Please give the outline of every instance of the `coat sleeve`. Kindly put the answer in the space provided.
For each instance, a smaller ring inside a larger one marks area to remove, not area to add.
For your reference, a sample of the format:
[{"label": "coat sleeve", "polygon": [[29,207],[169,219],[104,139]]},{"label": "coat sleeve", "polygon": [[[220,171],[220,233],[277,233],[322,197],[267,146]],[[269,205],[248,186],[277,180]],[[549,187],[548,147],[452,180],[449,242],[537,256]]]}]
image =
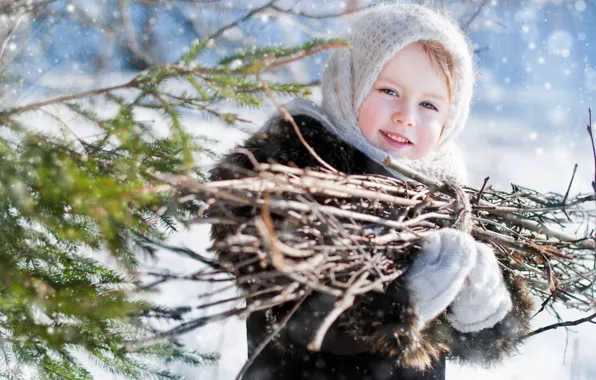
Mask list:
[{"label": "coat sleeve", "polygon": [[[447,320],[446,311],[420,331],[415,328],[416,317],[408,306],[408,294],[401,278],[389,287],[384,296],[369,294],[363,299],[361,304],[351,310],[350,331],[364,337],[376,353],[393,356],[399,365],[421,369],[426,369],[435,359],[445,356],[462,363],[488,366],[499,363],[503,359],[515,353],[523,342],[518,338],[529,331],[529,322],[533,306],[525,284],[522,279],[511,273],[504,272],[504,280],[512,299],[512,309],[502,320],[492,327],[475,332],[463,333],[453,328]],[[364,320],[369,321],[376,320],[371,324],[363,324]]]}]

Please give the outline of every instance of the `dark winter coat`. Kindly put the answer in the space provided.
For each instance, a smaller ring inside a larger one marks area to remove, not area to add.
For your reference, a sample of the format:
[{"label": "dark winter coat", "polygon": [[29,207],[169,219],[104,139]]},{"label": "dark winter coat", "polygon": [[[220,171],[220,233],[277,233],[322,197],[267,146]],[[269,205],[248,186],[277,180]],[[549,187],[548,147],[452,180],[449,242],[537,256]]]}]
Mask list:
[{"label": "dark winter coat", "polygon": [[[516,349],[517,341],[510,339],[527,331],[531,305],[522,282],[508,273],[503,274],[513,300],[513,309],[503,320],[491,328],[474,333],[462,333],[452,328],[443,316],[419,333],[414,327],[406,288],[397,280],[382,294],[372,294],[361,298],[351,310],[340,318],[326,336],[321,352],[315,353],[307,350],[306,345],[327,311],[334,307],[332,296],[312,295],[298,310],[278,336],[270,342],[253,363],[244,377],[245,380],[325,379],[414,380],[445,379],[445,358],[490,365]],[[380,174],[390,176],[384,168],[325,129],[317,120],[305,115],[295,115],[294,118],[305,139],[321,158],[338,170],[347,174]],[[241,146],[250,151],[259,162],[273,162],[302,168],[322,166],[303,145],[290,123],[282,121],[270,126],[266,133],[255,134]],[[286,304],[270,310],[252,313],[247,320],[249,356],[293,306]],[[253,169],[250,159],[244,154],[239,152],[226,155],[210,172],[210,180],[219,180],[239,178],[245,175],[242,169]],[[212,238],[217,241],[232,231],[223,226],[213,226]],[[239,208],[237,214],[251,211]]]}]

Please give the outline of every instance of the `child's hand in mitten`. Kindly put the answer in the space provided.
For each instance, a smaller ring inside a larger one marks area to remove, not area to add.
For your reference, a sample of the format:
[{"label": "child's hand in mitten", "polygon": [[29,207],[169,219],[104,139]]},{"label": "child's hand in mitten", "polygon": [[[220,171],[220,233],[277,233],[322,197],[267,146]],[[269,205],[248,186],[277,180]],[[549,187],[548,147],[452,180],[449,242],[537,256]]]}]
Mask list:
[{"label": "child's hand in mitten", "polygon": [[447,317],[453,327],[462,332],[472,332],[491,327],[503,319],[511,308],[512,304],[510,294],[506,288],[503,279],[497,260],[490,246],[476,242],[477,257],[476,263],[460,291],[451,305],[451,310]]},{"label": "child's hand in mitten", "polygon": [[418,318],[418,328],[422,328],[425,323],[433,319],[450,305],[462,288],[466,278],[476,263],[477,250],[476,242],[470,234],[452,229],[443,229],[429,234],[422,246],[420,252],[405,275],[405,285],[410,295],[410,299]]}]

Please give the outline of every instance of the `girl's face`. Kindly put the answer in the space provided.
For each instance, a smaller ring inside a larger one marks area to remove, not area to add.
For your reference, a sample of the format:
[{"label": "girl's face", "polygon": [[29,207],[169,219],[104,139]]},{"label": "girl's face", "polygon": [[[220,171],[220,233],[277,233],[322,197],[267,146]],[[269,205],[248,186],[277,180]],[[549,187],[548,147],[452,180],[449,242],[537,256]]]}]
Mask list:
[{"label": "girl's face", "polygon": [[358,123],[365,138],[373,145],[390,154],[394,153],[413,160],[423,157],[436,147],[449,113],[450,98],[446,77],[434,68],[423,46],[417,42],[409,45],[397,52],[385,65],[363,101],[358,111]]}]

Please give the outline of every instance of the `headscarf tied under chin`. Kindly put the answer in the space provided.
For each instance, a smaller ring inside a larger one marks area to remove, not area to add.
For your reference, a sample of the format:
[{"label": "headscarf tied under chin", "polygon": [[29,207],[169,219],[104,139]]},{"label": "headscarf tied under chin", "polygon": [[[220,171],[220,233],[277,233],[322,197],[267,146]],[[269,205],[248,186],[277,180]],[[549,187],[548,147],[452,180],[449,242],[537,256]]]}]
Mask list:
[{"label": "headscarf tied under chin", "polygon": [[[413,160],[398,156],[392,156],[392,160],[401,162],[420,172],[439,180],[450,180],[463,184],[467,181],[465,167],[460,150],[454,145],[453,141],[466,125],[473,93],[475,74],[472,51],[468,40],[452,18],[426,7],[413,4],[387,4],[367,9],[358,13],[344,37],[352,46],[332,52],[322,77],[322,110],[316,110],[317,106],[301,101],[294,104],[293,108],[311,107],[314,113],[324,113],[328,118],[329,123],[323,123],[327,128],[339,137],[364,153],[373,160],[380,163],[387,157],[387,153],[369,143],[362,133],[357,121],[358,111],[363,101],[385,64],[400,50],[411,43],[422,40],[431,40],[441,43],[454,60],[453,85],[453,94],[448,118],[436,149],[421,159]],[[398,173],[392,172],[397,177],[401,177]]]}]

